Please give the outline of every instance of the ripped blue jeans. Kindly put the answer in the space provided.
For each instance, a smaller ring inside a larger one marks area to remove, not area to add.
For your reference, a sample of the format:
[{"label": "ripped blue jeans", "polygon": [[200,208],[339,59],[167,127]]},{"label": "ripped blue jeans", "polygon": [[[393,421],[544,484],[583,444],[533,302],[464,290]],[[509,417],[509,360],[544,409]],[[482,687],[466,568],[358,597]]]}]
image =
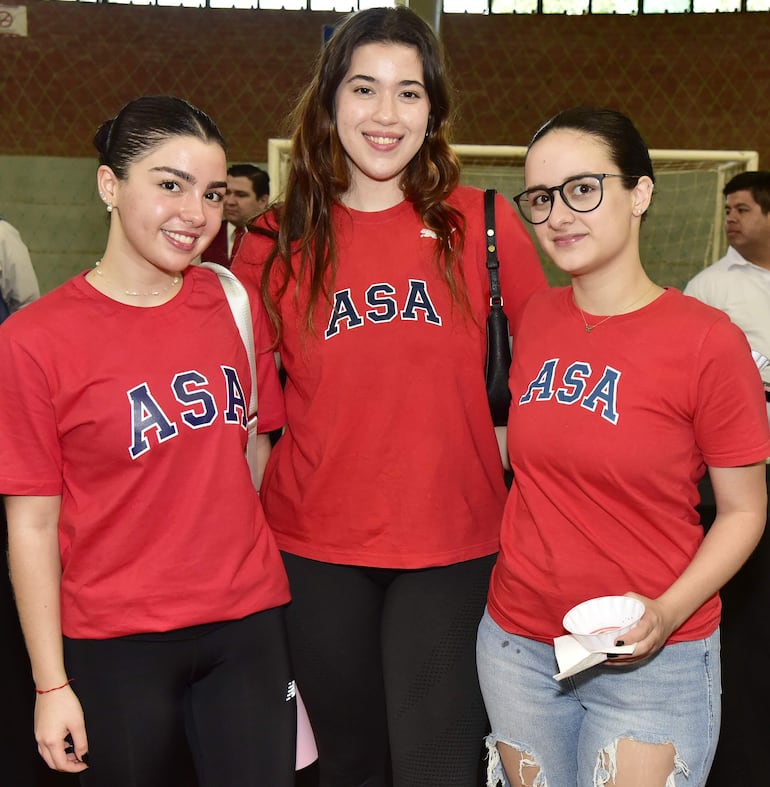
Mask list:
[{"label": "ripped blue jeans", "polygon": [[480,683],[492,730],[487,740],[488,754],[487,787],[508,786],[495,743],[502,741],[525,755],[522,759],[533,787],[610,787],[614,782],[618,741],[625,739],[654,744],[672,744],[675,754],[666,787],[702,787],[706,781],[718,740],[721,707],[719,630],[707,639],[668,645],[650,659],[630,666],[596,666],[559,682],[552,677],[558,670],[552,645],[506,633],[486,612],[478,630],[477,659]]}]

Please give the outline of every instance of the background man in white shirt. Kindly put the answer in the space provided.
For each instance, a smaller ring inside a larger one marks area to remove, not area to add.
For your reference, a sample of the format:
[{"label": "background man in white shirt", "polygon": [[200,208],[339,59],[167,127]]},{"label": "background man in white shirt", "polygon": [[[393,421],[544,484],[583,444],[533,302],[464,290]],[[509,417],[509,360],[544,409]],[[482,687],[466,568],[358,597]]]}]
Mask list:
[{"label": "background man in white shirt", "polygon": [[724,188],[726,217],[725,224],[727,237],[730,245],[725,256],[695,276],[686,286],[685,293],[726,312],[734,323],[744,331],[757,361],[764,381],[770,418],[770,361],[761,359],[770,359],[770,171],[752,171],[741,173],[730,180]]},{"label": "background man in white shirt", "polygon": [[39,297],[39,287],[28,250],[15,227],[0,217],[0,322],[23,306]]},{"label": "background man in white shirt", "polygon": [[[764,623],[770,598],[770,520],[759,545],[742,569],[721,591],[724,612],[721,625],[723,702],[722,707],[722,731],[708,785],[731,783],[736,763],[751,760],[747,765],[759,778],[740,779],[741,783],[757,783],[763,772],[761,751],[766,744],[766,729],[759,732],[753,709],[770,704],[770,685],[764,673],[766,666],[760,655],[770,649],[770,630]],[[745,333],[763,378],[770,417],[770,363],[763,359],[770,357],[770,170],[739,173],[724,188],[726,233],[730,245],[725,256],[695,276],[683,292],[726,312]],[[713,491],[706,475],[700,487],[702,501],[699,509],[704,526],[710,526],[715,513]],[[770,467],[768,463],[767,478],[770,492]]]}]

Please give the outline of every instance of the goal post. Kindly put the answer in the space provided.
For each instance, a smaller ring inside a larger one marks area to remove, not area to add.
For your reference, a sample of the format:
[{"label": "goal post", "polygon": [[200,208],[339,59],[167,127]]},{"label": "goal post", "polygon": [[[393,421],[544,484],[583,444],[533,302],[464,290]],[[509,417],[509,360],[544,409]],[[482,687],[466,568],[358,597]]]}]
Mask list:
[{"label": "goal post", "polygon": [[[641,239],[642,260],[650,276],[660,284],[683,288],[692,276],[721,257],[725,251],[723,187],[738,172],[758,169],[758,152],[742,150],[695,150],[651,149],[650,153],[656,177],[656,185],[652,205],[642,226]],[[524,188],[523,164],[527,148],[523,146],[458,144],[452,146],[461,162],[461,183],[482,188],[495,188],[509,200]],[[290,141],[286,139],[270,139],[268,143],[268,167],[271,185],[271,201],[280,200],[288,173]],[[565,284],[569,280],[541,253],[544,268],[551,284]],[[528,229],[534,238],[533,228],[527,224]]]}]

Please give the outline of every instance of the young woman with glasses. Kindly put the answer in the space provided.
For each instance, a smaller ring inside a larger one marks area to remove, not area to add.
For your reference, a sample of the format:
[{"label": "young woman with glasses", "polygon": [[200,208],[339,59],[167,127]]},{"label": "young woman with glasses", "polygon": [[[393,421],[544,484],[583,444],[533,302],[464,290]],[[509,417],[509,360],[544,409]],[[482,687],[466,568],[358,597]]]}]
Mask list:
[{"label": "young woman with glasses", "polygon": [[[488,784],[636,787],[704,785],[716,745],[720,720],[719,589],[747,559],[762,533],[765,517],[764,460],[770,453],[770,441],[761,382],[744,337],[724,314],[650,280],[640,261],[639,232],[653,195],[654,174],[646,146],[630,120],[612,110],[577,108],[557,114],[534,135],[525,163],[526,190],[514,199],[554,263],[571,276],[571,286],[538,293],[527,303],[515,345],[508,444],[515,480],[504,513],[501,546],[477,643],[480,680],[492,726]],[[643,602],[646,611],[637,625],[621,637],[633,649],[558,682],[553,639],[565,634],[561,619],[570,608],[592,597],[628,594]],[[707,469],[713,481],[719,514],[705,538],[696,513],[698,480]]]},{"label": "young woman with glasses", "polygon": [[[475,634],[484,606],[506,491],[483,379],[489,297],[482,192],[458,185],[459,166],[446,138],[451,99],[436,36],[415,13],[403,6],[365,10],[352,15],[333,35],[297,111],[285,204],[268,213],[244,242],[233,270],[262,291],[280,332],[278,345],[286,374],[287,429],[274,448],[261,495],[289,574],[293,600],[288,610],[292,655],[318,743],[320,779],[323,787],[468,787],[476,782],[486,721],[475,668]],[[533,245],[513,209],[501,197],[496,201],[504,307],[515,329],[523,302],[546,284]]]}]

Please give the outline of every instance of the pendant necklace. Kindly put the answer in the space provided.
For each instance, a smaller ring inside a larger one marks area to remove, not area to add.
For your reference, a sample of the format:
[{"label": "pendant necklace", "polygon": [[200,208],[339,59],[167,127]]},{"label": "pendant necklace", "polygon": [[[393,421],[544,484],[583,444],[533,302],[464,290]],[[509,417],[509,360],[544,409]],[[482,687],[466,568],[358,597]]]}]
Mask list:
[{"label": "pendant necklace", "polygon": [[161,296],[173,288],[180,282],[181,278],[180,274],[175,274],[169,284],[164,288],[147,292],[139,292],[121,288],[113,284],[107,276],[102,271],[100,268],[101,259],[95,262],[94,272],[109,285],[121,291],[124,295],[132,297],[140,297]]},{"label": "pendant necklace", "polygon": [[582,317],[585,328],[585,332],[589,334],[598,327],[613,317],[618,315],[627,313],[653,289],[657,285],[653,282],[646,290],[623,310],[615,314],[608,315],[592,325],[588,323],[585,314],[581,308],[575,303]]}]

